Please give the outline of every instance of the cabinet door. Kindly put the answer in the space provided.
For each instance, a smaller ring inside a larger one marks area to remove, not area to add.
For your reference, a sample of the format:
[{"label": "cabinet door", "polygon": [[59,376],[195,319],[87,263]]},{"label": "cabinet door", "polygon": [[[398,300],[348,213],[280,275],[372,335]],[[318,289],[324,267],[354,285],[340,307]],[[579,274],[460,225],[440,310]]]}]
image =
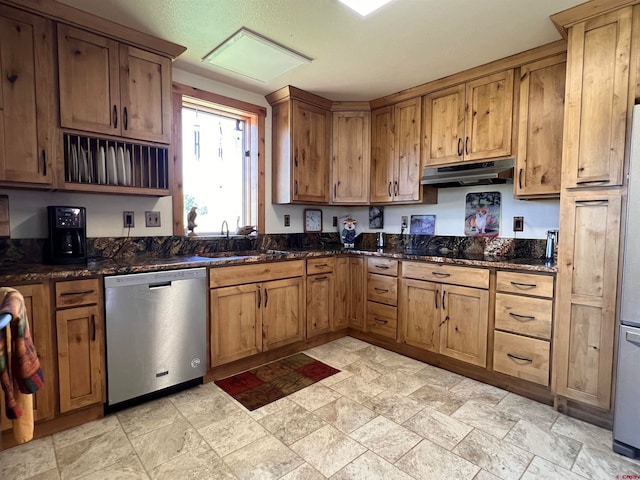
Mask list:
[{"label": "cabinet door", "polygon": [[117,135],[121,134],[119,70],[119,43],[107,38],[62,24],[58,24],[58,58],[60,105],[60,118],[61,126],[105,134]]},{"label": "cabinet door", "polygon": [[307,277],[307,296],[306,300],[307,326],[307,338],[329,332],[332,328],[332,317],[334,310],[334,282],[333,273],[328,274],[312,275]]},{"label": "cabinet door", "polygon": [[511,155],[513,94],[513,69],[502,72],[466,83],[466,107],[464,150],[464,160],[479,160]]},{"label": "cabinet door", "polygon": [[332,203],[339,204],[367,203],[369,198],[370,154],[370,112],[333,112],[333,145],[332,168]]},{"label": "cabinet door", "polygon": [[370,201],[373,203],[384,203],[391,202],[393,198],[393,183],[394,179],[393,175],[395,152],[396,146],[394,140],[394,111],[393,106],[388,106],[383,108],[375,110],[371,112],[372,131],[371,138],[371,184]]},{"label": "cabinet door", "polygon": [[329,146],[331,123],[330,113],[322,109],[293,99],[293,150],[294,172],[293,179],[294,197],[297,202],[306,202],[329,203],[329,159],[330,150]]},{"label": "cabinet door", "polygon": [[103,339],[102,321],[96,305],[56,311],[56,320],[58,356],[58,367],[60,398],[60,412],[63,413],[103,401],[102,349]]},{"label": "cabinet door", "polygon": [[262,286],[263,314],[263,344],[264,350],[272,349],[298,341],[304,340],[304,302],[303,279],[299,277],[290,279],[265,282]]},{"label": "cabinet door", "polygon": [[399,304],[400,342],[434,352],[439,351],[440,293],[440,284],[408,279],[401,279]]},{"label": "cabinet door", "polygon": [[488,320],[488,291],[465,287],[446,285],[442,285],[441,304],[440,353],[482,367],[486,366]]},{"label": "cabinet door", "polygon": [[394,168],[394,196],[393,201],[416,201],[420,200],[421,187],[420,180],[422,174],[421,167],[420,147],[421,143],[421,98],[415,98],[395,105],[394,121],[396,153]]},{"label": "cabinet door", "polygon": [[171,119],[170,76],[171,62],[168,58],[136,48],[125,45],[120,45],[120,82],[121,92],[122,136],[136,139],[166,143],[171,143]]},{"label": "cabinet door", "polygon": [[335,288],[334,311],[333,317],[335,330],[349,327],[352,298],[354,294],[352,290],[350,268],[351,270],[350,257],[337,257],[334,265],[335,277]]},{"label": "cabinet door", "polygon": [[250,284],[214,289],[210,291],[211,326],[210,333],[211,363],[213,367],[255,354],[262,351],[262,322],[261,307],[262,301],[261,288],[256,284]]},{"label": "cabinet door", "polygon": [[0,5],[0,181],[51,185],[53,176],[52,160],[55,156],[50,143],[54,121],[51,109],[54,105],[51,25],[46,19]]},{"label": "cabinet door", "polygon": [[462,160],[464,141],[465,86],[463,84],[425,95],[424,100],[424,115],[423,130],[424,134],[423,159],[424,166],[454,163]]},{"label": "cabinet door", "polygon": [[558,394],[605,409],[610,409],[611,384],[613,364],[620,224],[619,223],[622,200],[619,192],[578,192],[562,196],[560,213],[562,234],[559,240],[559,248],[556,314],[554,330],[554,352],[553,361],[555,390]]},{"label": "cabinet door", "polygon": [[562,184],[564,188],[597,186],[622,185],[630,67],[630,51],[632,20],[632,6],[576,24],[570,28],[568,42],[566,101],[564,131],[563,167]]},{"label": "cabinet door", "polygon": [[562,148],[566,67],[566,53],[521,67],[519,118],[518,129],[518,151],[516,163],[515,195],[520,197],[558,196],[560,192],[560,184],[562,157]]},{"label": "cabinet door", "polygon": [[365,277],[366,273],[365,266],[365,259],[353,257],[349,259],[350,267],[350,289],[351,287],[349,327],[363,331],[365,327]]}]

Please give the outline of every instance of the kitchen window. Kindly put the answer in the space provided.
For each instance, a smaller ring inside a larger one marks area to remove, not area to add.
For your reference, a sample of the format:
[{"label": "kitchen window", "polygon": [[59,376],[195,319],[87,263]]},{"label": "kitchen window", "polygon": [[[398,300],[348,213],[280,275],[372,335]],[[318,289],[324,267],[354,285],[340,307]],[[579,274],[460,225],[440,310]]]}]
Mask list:
[{"label": "kitchen window", "polygon": [[235,234],[237,227],[255,226],[258,232],[264,232],[264,143],[257,140],[264,137],[264,119],[267,111],[262,107],[174,83],[174,132],[179,133],[179,141],[174,141],[175,168],[172,186],[175,236],[189,234],[189,214],[195,206],[195,235],[221,235],[223,222],[228,226],[229,234]]}]

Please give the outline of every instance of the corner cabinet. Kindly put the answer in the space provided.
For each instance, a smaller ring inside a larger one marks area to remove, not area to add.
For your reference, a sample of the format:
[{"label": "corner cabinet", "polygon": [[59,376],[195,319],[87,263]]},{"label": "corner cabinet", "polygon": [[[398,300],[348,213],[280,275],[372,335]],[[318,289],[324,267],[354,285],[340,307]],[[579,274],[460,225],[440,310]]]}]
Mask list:
[{"label": "corner cabinet", "polygon": [[272,107],[272,183],[272,202],[278,204],[303,203],[329,203],[330,148],[331,126],[331,102],[322,98],[290,86],[269,94],[266,98]]},{"label": "corner cabinet", "polygon": [[332,181],[331,204],[367,204],[369,199],[370,157],[370,111],[333,111],[333,132],[331,173]]},{"label": "corner cabinet", "polygon": [[0,6],[0,184],[15,184],[28,185],[35,188],[52,185],[54,181],[54,163],[55,155],[52,139],[55,116],[53,109],[55,105],[52,24],[49,20],[2,5]]},{"label": "corner cabinet", "polygon": [[326,258],[308,259],[306,267],[307,271],[306,283],[307,287],[306,298],[307,328],[307,338],[330,332],[331,330],[335,329],[334,304],[336,294],[334,272],[335,259],[331,257]]}]

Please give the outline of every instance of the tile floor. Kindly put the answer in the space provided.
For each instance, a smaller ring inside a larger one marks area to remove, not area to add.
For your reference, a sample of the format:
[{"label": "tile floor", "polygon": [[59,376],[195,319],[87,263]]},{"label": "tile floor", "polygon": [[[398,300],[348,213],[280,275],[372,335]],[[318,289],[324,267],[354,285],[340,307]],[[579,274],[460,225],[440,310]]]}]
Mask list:
[{"label": "tile floor", "polygon": [[383,480],[406,479],[600,479],[633,478],[640,473],[640,463],[611,452],[611,432],[559,414],[550,407],[356,340],[348,336],[305,352],[339,369],[340,373],[250,413],[211,383],[111,415],[104,418],[0,453],[0,480],[77,478],[98,479],[276,479],[290,480],[341,479]]}]

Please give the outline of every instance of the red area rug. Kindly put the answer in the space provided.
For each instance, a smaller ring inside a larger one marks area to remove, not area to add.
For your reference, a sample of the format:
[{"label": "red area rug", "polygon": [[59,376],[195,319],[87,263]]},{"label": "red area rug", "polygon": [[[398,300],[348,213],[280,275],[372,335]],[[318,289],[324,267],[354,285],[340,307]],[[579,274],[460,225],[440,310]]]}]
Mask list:
[{"label": "red area rug", "polygon": [[230,377],[215,381],[217,385],[251,411],[261,407],[323,379],[340,372],[338,370],[303,353],[299,353],[282,359]]}]

